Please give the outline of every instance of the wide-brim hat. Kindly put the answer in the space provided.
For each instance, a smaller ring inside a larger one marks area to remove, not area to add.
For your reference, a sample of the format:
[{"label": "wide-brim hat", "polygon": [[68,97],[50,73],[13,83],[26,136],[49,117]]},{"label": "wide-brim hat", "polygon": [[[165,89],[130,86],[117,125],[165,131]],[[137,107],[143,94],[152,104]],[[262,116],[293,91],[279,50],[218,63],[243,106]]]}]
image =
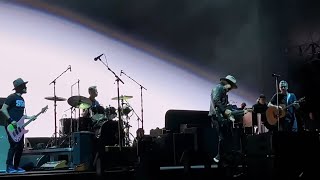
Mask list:
[{"label": "wide-brim hat", "polygon": [[19,78],[13,81],[13,83],[14,88],[12,89],[14,90],[18,87],[24,84],[27,84],[28,82],[29,81],[25,81],[21,78]]},{"label": "wide-brim hat", "polygon": [[221,78],[220,81],[222,80],[226,80],[228,83],[229,81],[229,83],[232,87],[236,89],[237,87],[236,80],[232,75],[228,75],[224,78]]}]

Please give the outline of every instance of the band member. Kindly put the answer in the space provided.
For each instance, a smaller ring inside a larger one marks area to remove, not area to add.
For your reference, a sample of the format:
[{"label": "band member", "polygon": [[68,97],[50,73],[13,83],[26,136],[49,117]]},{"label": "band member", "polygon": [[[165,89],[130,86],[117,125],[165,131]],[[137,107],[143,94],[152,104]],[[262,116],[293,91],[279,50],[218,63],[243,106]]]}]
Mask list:
[{"label": "band member", "polygon": [[98,95],[98,93],[97,86],[91,86],[88,88],[89,98],[92,104],[91,105],[88,109],[85,109],[82,115],[84,117],[91,117],[96,114],[104,114],[104,109],[96,99],[96,98]]},{"label": "band member", "polygon": [[290,107],[286,110],[286,113],[284,117],[279,119],[280,130],[290,132],[297,132],[298,128],[297,123],[297,119],[295,114],[295,110],[297,110],[300,106],[297,102],[296,104],[297,99],[294,93],[292,93],[288,92],[288,84],[286,81],[282,80],[279,84],[279,88],[280,92],[277,93],[273,95],[273,96],[268,104],[269,108],[270,107],[272,106],[277,107],[277,95],[278,93],[278,97],[279,109],[282,110],[282,105],[286,106],[292,104],[294,105]]},{"label": "band member", "polygon": [[246,107],[247,106],[245,102],[242,102],[240,106],[239,110],[244,110]]},{"label": "band member", "polygon": [[268,108],[267,102],[266,100],[266,96],[264,94],[260,94],[259,98],[257,100],[256,105],[255,103],[252,107],[253,111],[252,116],[252,122],[253,126],[256,126],[258,124],[257,121],[257,115],[258,113],[261,114],[261,121],[267,129],[272,129],[274,126],[269,125],[267,121],[266,115],[266,111]]},{"label": "band member", "polygon": [[233,89],[237,89],[236,80],[233,76],[229,75],[224,78],[220,78],[220,82],[217,86],[212,89],[211,94],[210,108],[209,113],[208,115],[211,116],[212,124],[213,127],[216,128],[219,137],[218,150],[216,157],[214,157],[214,161],[218,163],[223,155],[224,151],[224,141],[227,134],[226,134],[228,130],[226,117],[231,115],[231,110],[227,109],[227,105],[229,104],[228,97],[227,93]]},{"label": "band member", "polygon": [[[8,120],[7,124],[11,124],[15,126],[17,126],[17,122],[21,119],[24,114],[25,106],[25,102],[23,97],[21,96],[26,93],[27,93],[27,89],[26,84],[29,82],[19,78],[13,81],[13,82],[15,93],[9,95],[6,99],[1,109],[1,110]],[[24,137],[22,137],[20,141],[16,142],[12,140],[10,135],[8,133],[8,138],[10,145],[10,146],[7,157],[7,172],[10,173],[21,172],[25,172],[25,170],[20,167],[19,166],[20,160],[22,155],[24,144]],[[26,119],[34,118],[32,117],[34,116],[28,117],[27,115]]]},{"label": "band member", "polygon": [[233,109],[230,105],[228,99],[228,95],[227,93],[234,89],[237,89],[236,79],[231,75],[227,75],[225,78],[221,78],[219,84],[213,88],[211,92],[210,107],[208,115],[211,117],[212,125],[217,131],[219,140],[218,145],[218,154],[212,159],[218,164],[218,168],[222,169],[226,176],[233,176],[235,172],[237,167],[234,162],[237,159],[232,155],[233,147],[233,129],[234,121],[242,117],[248,110],[241,110]]}]

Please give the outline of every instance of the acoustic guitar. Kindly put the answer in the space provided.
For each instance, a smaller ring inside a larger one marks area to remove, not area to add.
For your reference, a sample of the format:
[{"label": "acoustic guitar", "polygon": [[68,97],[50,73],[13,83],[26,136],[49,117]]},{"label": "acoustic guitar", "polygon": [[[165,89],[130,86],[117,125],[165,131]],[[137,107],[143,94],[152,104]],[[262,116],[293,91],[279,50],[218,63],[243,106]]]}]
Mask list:
[{"label": "acoustic guitar", "polygon": [[289,105],[280,104],[278,105],[282,107],[282,109],[278,109],[278,108],[274,106],[268,107],[268,109],[266,111],[266,116],[267,120],[270,125],[274,125],[276,124],[278,120],[278,115],[279,117],[279,119],[285,117],[286,113],[287,113],[287,109],[294,105],[294,104],[303,102],[304,100],[305,102],[305,97],[303,97],[293,103]]}]

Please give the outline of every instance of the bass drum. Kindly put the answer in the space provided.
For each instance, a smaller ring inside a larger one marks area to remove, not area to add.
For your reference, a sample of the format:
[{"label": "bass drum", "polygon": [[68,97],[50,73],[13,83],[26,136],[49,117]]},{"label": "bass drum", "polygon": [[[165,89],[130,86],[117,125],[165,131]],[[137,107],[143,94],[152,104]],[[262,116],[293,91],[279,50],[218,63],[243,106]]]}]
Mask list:
[{"label": "bass drum", "polygon": [[[101,127],[96,127],[95,134],[99,144],[103,146],[114,146],[119,144],[119,138],[118,125],[118,121],[110,120],[106,120],[108,121],[102,121],[102,122],[99,126]],[[121,136],[123,137],[123,132]]]}]

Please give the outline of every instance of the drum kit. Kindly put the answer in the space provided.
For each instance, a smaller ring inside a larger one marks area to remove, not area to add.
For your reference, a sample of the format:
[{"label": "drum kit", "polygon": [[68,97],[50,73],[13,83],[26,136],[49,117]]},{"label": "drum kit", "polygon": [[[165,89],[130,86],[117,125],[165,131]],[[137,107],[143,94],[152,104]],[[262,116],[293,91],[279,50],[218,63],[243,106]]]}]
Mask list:
[{"label": "drum kit", "polygon": [[[119,140],[118,125],[118,117],[119,113],[121,117],[125,115],[128,121],[128,114],[133,110],[129,104],[123,102],[130,99],[134,96],[120,95],[119,100],[123,103],[119,112],[115,107],[109,106],[105,108],[101,106],[98,108],[102,109],[97,112],[97,113],[87,117],[83,117],[73,118],[60,118],[60,128],[59,135],[65,139],[68,139],[69,139],[69,143],[66,143],[70,146],[72,145],[71,138],[73,132],[84,131],[88,131],[93,133],[98,138],[102,139],[105,145],[113,145],[118,144]],[[61,97],[45,97],[46,100],[55,101],[66,101],[72,107],[69,109],[76,109],[84,111],[89,109],[92,105],[92,101],[88,98],[83,96],[72,96],[68,99]],[[131,127],[127,121],[123,121],[121,129],[123,130],[124,141],[130,141],[129,134],[129,128]],[[118,97],[115,97],[110,100],[118,100]],[[128,142],[124,142],[124,144],[131,144]],[[65,145],[65,141],[64,139],[63,144]],[[62,146],[61,142],[60,146]]]}]

